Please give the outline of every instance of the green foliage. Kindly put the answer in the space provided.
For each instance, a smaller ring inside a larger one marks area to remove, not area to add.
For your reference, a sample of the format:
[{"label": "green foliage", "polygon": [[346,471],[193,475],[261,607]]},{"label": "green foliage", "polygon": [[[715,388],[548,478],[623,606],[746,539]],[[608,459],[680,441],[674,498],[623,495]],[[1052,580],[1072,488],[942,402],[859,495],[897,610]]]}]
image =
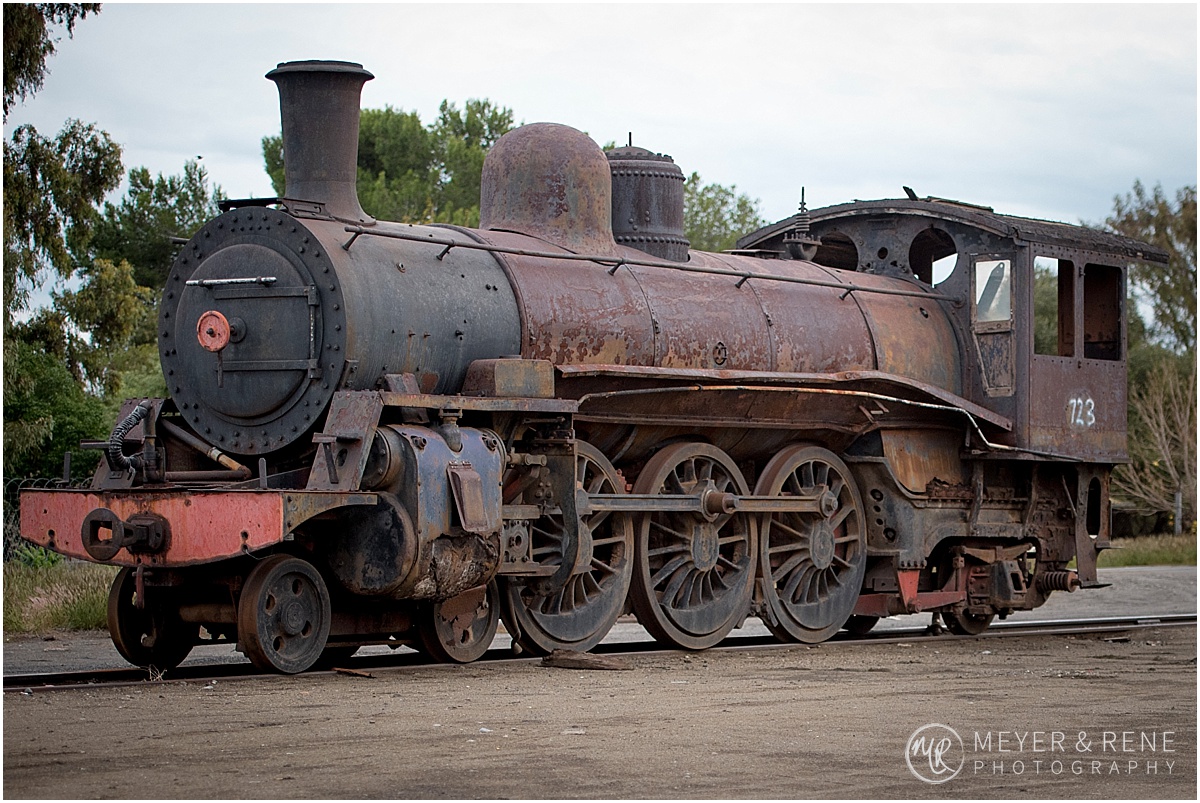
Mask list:
[{"label": "green foliage", "polygon": [[133,279],[137,284],[157,290],[164,286],[179,247],[172,238],[187,239],[208,220],[219,214],[218,204],[225,196],[219,185],[209,189],[207,171],[194,160],[185,162],[183,175],[164,176],[160,173],[154,180],[146,168],[138,167],[128,171],[129,189],[118,204],[106,203],[102,218],[96,223],[90,246],[91,256],[118,262],[126,261],[133,266]]},{"label": "green foliage", "polygon": [[32,126],[24,125],[14,131],[11,143],[4,143],[4,220],[5,262],[4,266],[5,330],[10,328],[13,314],[26,308],[31,290],[38,285],[46,269],[52,269],[64,280],[74,272],[75,254],[85,251],[98,215],[96,205],[119,184],[121,175],[120,147],[96,127],[72,119],[53,141],[40,136]]},{"label": "green foliage", "polygon": [[[365,212],[380,219],[407,222],[440,222],[468,226],[478,225],[481,168],[487,151],[498,138],[513,127],[513,111],[493,105],[489,100],[468,100],[463,111],[447,101],[442,102],[437,120],[425,127],[417,113],[388,108],[361,111],[360,122],[357,192]],[[281,136],[267,136],[262,142],[265,167],[277,195],[284,195],[285,185]]]},{"label": "green foliage", "polygon": [[13,550],[13,558],[32,568],[38,569],[53,566],[61,562],[64,558],[61,554],[48,550],[44,547],[29,543],[25,543]]},{"label": "green foliage", "polygon": [[1114,198],[1114,213],[1104,222],[1110,230],[1159,246],[1170,254],[1169,265],[1139,263],[1133,269],[1131,278],[1134,288],[1151,306],[1155,317],[1149,329],[1154,339],[1176,352],[1194,353],[1196,345],[1197,229],[1196,185],[1186,186],[1176,191],[1174,200],[1169,199],[1159,184],[1148,194],[1141,182],[1137,180],[1131,193]]},{"label": "green foliage", "polygon": [[513,115],[511,109],[494,107],[488,100],[468,100],[463,111],[459,112],[454,104],[444,100],[440,107],[438,120],[431,126],[438,162],[440,185],[433,220],[467,226],[478,226],[482,167],[487,152],[500,137],[513,128]]},{"label": "green foliage", "polygon": [[703,184],[700,174],[693,172],[685,184],[685,208],[684,212],[685,232],[693,250],[719,252],[733,248],[739,236],[766,225],[759,212],[758,201],[744,194],[738,194],[736,185]]},{"label": "green foliage", "polygon": [[100,10],[100,4],[36,4],[6,3],[3,14],[4,64],[3,117],[6,122],[11,107],[16,102],[36,93],[42,86],[47,72],[46,61],[55,52],[57,39],[51,34],[50,25],[65,25],[68,36],[72,35],[76,21]]},{"label": "green foliage", "polygon": [[3,625],[6,633],[37,633],[55,630],[76,630],[99,629],[106,627],[108,590],[118,570],[114,567],[95,564],[63,561],[48,565],[31,566],[19,560],[5,562],[3,569]]},{"label": "green foliage", "polygon": [[34,343],[10,337],[6,342],[6,352],[4,377],[3,434],[6,477],[52,477],[61,475],[64,452],[73,450],[72,471],[74,477],[83,478],[90,474],[99,459],[99,452],[79,452],[77,447],[79,440],[106,437],[111,421],[111,414],[101,399],[86,393],[59,358]]}]

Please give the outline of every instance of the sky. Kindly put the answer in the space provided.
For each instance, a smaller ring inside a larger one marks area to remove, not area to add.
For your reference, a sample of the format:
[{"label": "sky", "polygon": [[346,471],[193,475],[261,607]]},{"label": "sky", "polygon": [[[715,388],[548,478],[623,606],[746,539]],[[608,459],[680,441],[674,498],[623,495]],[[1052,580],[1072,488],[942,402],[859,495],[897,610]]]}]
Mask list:
[{"label": "sky", "polygon": [[485,98],[512,109],[517,122],[558,121],[589,133],[598,143],[627,141],[672,156],[681,169],[759,199],[762,216],[772,222],[793,214],[803,185],[810,208],[863,199],[902,197],[905,184],[919,193],[991,206],[999,212],[1071,222],[1101,222],[1136,180],[1174,190],[1197,181],[1197,5],[1067,5],[573,4],[104,4],[101,13],[77,23],[73,39],[61,38],[42,91],[11,111],[5,133],[25,122],[52,136],[69,117],[94,123],[124,147],[124,165],[179,175],[186,160],[200,156],[210,178],[232,198],[274,196],[261,156],[261,137],[279,132],[278,93],[264,75],[280,61],[334,59],[361,63],[376,76],[364,86],[362,107],[414,110],[431,123],[442,100]]}]

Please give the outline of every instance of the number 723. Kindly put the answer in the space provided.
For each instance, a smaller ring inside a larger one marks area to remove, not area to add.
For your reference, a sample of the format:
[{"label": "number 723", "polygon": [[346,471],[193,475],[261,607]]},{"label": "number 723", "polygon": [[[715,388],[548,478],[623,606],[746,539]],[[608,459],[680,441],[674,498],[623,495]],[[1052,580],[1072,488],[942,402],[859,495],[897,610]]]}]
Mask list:
[{"label": "number 723", "polygon": [[1095,401],[1090,397],[1077,396],[1068,399],[1069,425],[1074,426],[1091,427],[1096,423],[1095,408]]}]

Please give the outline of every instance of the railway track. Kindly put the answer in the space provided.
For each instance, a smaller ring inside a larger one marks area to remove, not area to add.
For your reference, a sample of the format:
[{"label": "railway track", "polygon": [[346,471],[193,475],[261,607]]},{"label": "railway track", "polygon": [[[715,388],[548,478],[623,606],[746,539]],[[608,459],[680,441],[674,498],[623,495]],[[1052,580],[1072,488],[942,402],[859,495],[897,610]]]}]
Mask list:
[{"label": "railway track", "polygon": [[[932,641],[1008,638],[1019,636],[1117,634],[1153,628],[1195,626],[1197,614],[1166,614],[1082,619],[997,622],[977,636],[958,636],[926,627],[896,628],[860,635],[841,632],[820,646],[910,642],[916,639]],[[5,694],[89,689],[146,684],[194,684],[281,676],[256,670],[248,662],[184,665],[165,673],[152,672],[142,668],[103,669],[65,672],[4,675],[3,689]],[[437,663],[422,653],[400,652],[392,654],[365,654],[339,662],[338,669],[309,671],[305,676],[323,676],[338,672],[362,673],[391,672],[417,668],[462,666],[458,664]],[[604,642],[591,651],[599,655],[622,656],[679,653],[650,640]],[[781,642],[769,635],[756,636],[730,636],[713,650],[754,650],[795,648],[803,645]],[[491,649],[479,661],[492,664],[538,661],[541,657],[515,656],[507,649]]]}]

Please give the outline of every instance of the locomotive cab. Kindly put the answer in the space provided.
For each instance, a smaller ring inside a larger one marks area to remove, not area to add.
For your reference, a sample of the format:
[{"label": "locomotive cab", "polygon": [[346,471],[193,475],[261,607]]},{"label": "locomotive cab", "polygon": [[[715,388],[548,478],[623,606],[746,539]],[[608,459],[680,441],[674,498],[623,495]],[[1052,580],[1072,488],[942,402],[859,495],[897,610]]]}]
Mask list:
[{"label": "locomotive cab", "polygon": [[[884,432],[881,455],[896,478],[894,495],[880,487],[883,511],[907,509],[902,497],[923,494],[931,502],[938,496],[927,477],[974,498],[967,520],[972,538],[959,540],[919,531],[908,535],[924,548],[901,548],[901,563],[937,553],[978,550],[992,537],[1010,546],[1010,557],[994,556],[993,567],[1022,554],[1022,542],[1055,573],[1069,551],[1078,557],[1078,582],[1097,586],[1096,554],[1107,545],[1110,529],[1109,477],[1112,464],[1127,460],[1126,276],[1129,263],[1138,260],[1166,262],[1165,252],[1125,237],[1072,225],[997,214],[989,208],[939,198],[858,202],[812,211],[809,235],[820,243],[813,260],[831,267],[900,278],[935,290],[960,342],[964,398],[1004,418],[1009,426],[956,447],[952,439],[939,449],[929,437],[913,443],[924,455],[916,458],[887,450],[888,440],[899,436]],[[746,236],[736,244],[747,253],[789,258],[783,242],[797,222],[789,218]],[[983,580],[992,601],[1021,595],[1021,585]],[[912,530],[937,530],[936,515],[901,516]],[[903,483],[906,464],[924,463],[918,483]],[[891,539],[880,539],[880,545],[905,542],[903,528],[894,526]],[[1042,505],[1059,510],[1039,524]],[[1062,498],[1050,505],[1043,494],[1057,494]],[[1000,513],[1004,504],[1020,512]],[[988,515],[989,498],[998,508]]]}]

